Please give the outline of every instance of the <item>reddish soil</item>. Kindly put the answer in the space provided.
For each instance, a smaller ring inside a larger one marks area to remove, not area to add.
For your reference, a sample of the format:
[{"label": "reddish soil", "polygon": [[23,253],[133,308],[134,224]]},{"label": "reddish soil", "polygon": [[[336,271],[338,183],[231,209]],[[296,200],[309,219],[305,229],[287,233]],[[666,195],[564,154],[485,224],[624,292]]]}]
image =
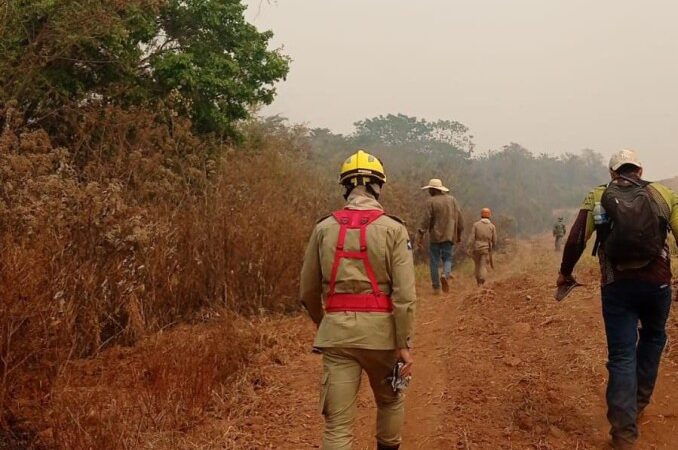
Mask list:
[{"label": "reddish soil", "polygon": [[[595,263],[590,259],[583,262],[580,278],[587,286],[577,290],[562,303],[555,302],[552,297],[558,259],[543,241],[524,244],[513,257],[499,256],[497,270],[485,289],[476,289],[468,275],[458,273],[451,295],[434,297],[425,285],[420,286],[416,339],[416,374],[407,398],[407,415],[402,449],[607,449],[607,423],[605,418],[604,393],[607,374],[605,367],[606,354]],[[241,448],[261,448],[292,449],[319,448],[323,420],[317,410],[320,357],[303,353],[269,373],[272,383],[260,392],[257,410],[241,430]],[[678,449],[678,393],[674,387],[678,374],[678,350],[669,344],[664,360],[655,399],[642,420],[639,449]],[[373,449],[374,410],[368,389],[364,382],[354,449]],[[311,343],[313,332],[311,325],[294,322],[303,328],[298,337]],[[672,319],[669,332],[675,336],[678,323]]]},{"label": "reddish soil", "polygon": [[[403,449],[607,449],[607,427],[604,404],[606,354],[595,263],[590,257],[582,262],[578,277],[585,285],[560,304],[551,298],[559,260],[545,240],[520,244],[514,255],[497,255],[497,269],[484,289],[475,288],[467,262],[458,267],[450,295],[433,296],[424,279],[420,284],[415,346],[415,377],[407,396]],[[152,336],[132,349],[110,349],[95,359],[73,363],[65,373],[47,414],[71,416],[39,435],[45,445],[56,439],[65,448],[197,449],[276,449],[297,450],[319,448],[323,424],[318,409],[321,357],[309,352],[315,329],[308,318],[301,316],[290,318],[265,318],[249,322],[228,317],[180,327]],[[678,347],[668,344],[654,401],[642,419],[640,449],[678,449]],[[367,383],[363,384],[355,430],[355,450],[373,449],[375,412]],[[678,333],[678,321],[670,319],[670,335]],[[245,349],[233,342],[249,342],[251,349]]]}]

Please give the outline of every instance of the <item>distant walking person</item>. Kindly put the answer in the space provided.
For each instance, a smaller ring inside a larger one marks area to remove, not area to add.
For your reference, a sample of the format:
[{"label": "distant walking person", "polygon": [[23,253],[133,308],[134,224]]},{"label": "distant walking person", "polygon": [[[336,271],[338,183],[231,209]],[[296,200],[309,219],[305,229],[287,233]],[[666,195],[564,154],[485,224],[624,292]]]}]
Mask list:
[{"label": "distant walking person", "polygon": [[491,211],[488,207],[481,210],[481,219],[475,222],[469,235],[467,246],[472,255],[474,263],[475,269],[474,273],[478,286],[482,286],[485,282],[487,277],[487,266],[493,264],[492,259],[492,253],[497,244],[497,234],[495,225],[491,221]]},{"label": "distant walking person", "polygon": [[608,185],[596,188],[589,193],[570,232],[565,248],[557,284],[564,287],[576,283],[572,275],[573,270],[594,231],[596,235],[595,249],[600,261],[602,277],[602,309],[608,348],[607,416],[611,426],[612,445],[616,449],[631,449],[639,436],[637,419],[649,403],[655,386],[661,355],[667,339],[665,327],[671,304],[671,275],[670,254],[667,238],[669,226],[678,239],[678,196],[668,188],[660,184],[642,180],[642,166],[633,150],[624,150],[613,155],[608,166],[612,180]]},{"label": "distant walking person", "polygon": [[[430,196],[426,203],[426,208],[424,218],[419,233],[420,242],[426,232],[429,232],[430,252],[430,269],[432,285],[435,294],[439,294],[442,286],[443,292],[449,292],[449,281],[452,269],[454,244],[460,243],[463,230],[463,220],[461,210],[455,198],[449,194],[449,189],[445,187],[440,179],[431,179],[428,185],[420,189],[429,191]],[[442,277],[439,272],[439,264],[442,259],[443,265]]]},{"label": "distant walking person", "polygon": [[555,251],[560,252],[562,247],[562,242],[567,232],[563,217],[559,217],[554,225],[553,230],[553,236],[555,239]]},{"label": "distant walking person", "polygon": [[[362,371],[367,374],[377,406],[376,438],[378,450],[395,450],[399,448],[404,417],[404,399],[395,380],[408,380],[413,362],[410,351],[416,297],[413,258],[407,230],[400,219],[385,214],[378,200],[382,187],[386,180],[382,164],[377,158],[360,150],[343,163],[340,174],[340,182],[345,190],[346,207],[317,222],[308,244],[300,277],[300,296],[318,330],[313,346],[323,354],[323,369],[320,408],[325,418],[323,450],[350,450],[354,441],[352,428],[355,417]],[[399,376],[392,377],[398,362],[402,363]]]}]

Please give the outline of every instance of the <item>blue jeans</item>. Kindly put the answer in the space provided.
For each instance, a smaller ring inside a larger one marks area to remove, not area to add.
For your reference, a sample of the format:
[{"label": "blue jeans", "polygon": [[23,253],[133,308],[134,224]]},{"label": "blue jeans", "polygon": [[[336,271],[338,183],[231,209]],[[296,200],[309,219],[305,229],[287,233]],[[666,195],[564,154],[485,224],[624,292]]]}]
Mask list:
[{"label": "blue jeans", "polygon": [[434,243],[430,243],[430,270],[433,289],[440,289],[441,286],[440,281],[439,267],[438,265],[441,258],[443,262],[443,273],[446,278],[451,274],[453,259],[453,243],[449,242]]},{"label": "blue jeans", "polygon": [[671,287],[667,285],[661,286],[627,280],[622,280],[603,287],[602,292],[602,305],[608,348],[608,367],[609,377],[606,396],[608,407],[607,417],[611,425],[610,435],[633,443],[638,437],[637,414],[648,405],[654,389],[661,357],[666,341],[666,333],[665,326],[670,309],[672,297]]}]

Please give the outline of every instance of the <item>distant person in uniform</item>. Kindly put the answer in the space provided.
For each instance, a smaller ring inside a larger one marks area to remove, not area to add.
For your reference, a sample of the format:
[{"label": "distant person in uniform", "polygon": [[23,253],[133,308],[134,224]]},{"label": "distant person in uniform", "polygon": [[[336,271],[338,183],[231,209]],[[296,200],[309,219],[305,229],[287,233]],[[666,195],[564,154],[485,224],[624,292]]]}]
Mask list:
[{"label": "distant person in uniform", "polygon": [[326,450],[343,450],[351,448],[354,440],[352,428],[355,417],[362,371],[367,373],[377,406],[376,440],[378,450],[395,450],[399,448],[404,417],[404,398],[387,380],[398,362],[402,362],[401,377],[410,377],[413,361],[410,352],[416,297],[412,250],[407,230],[400,219],[385,214],[378,200],[386,179],[381,161],[360,149],[343,163],[340,174],[340,182],[345,190],[346,207],[317,222],[307,247],[300,278],[300,298],[318,329],[313,347],[323,354],[323,368],[320,407],[326,421],[322,448]]},{"label": "distant person in uniform", "polygon": [[485,282],[487,278],[487,267],[492,264],[492,253],[497,244],[497,234],[495,225],[491,221],[491,211],[488,207],[481,210],[481,219],[474,224],[468,238],[467,247],[472,256],[475,268],[474,272],[478,287],[482,286]]},{"label": "distant person in uniform", "polygon": [[554,225],[552,234],[555,239],[555,251],[560,252],[562,247],[562,242],[567,233],[566,226],[564,222],[564,217],[559,217]]},{"label": "distant person in uniform", "polygon": [[657,378],[661,355],[667,339],[665,327],[672,300],[670,253],[667,238],[669,226],[678,239],[678,196],[670,189],[661,184],[642,180],[643,168],[634,151],[624,149],[611,157],[609,168],[612,181],[608,184],[594,189],[588,194],[572,228],[565,246],[557,284],[561,287],[576,284],[572,271],[585,249],[587,241],[596,232],[595,252],[599,257],[602,280],[602,310],[607,340],[608,354],[607,417],[611,425],[612,446],[616,449],[632,449],[638,437],[638,418],[650,402]]},{"label": "distant person in uniform", "polygon": [[[445,293],[449,292],[449,284],[453,263],[453,255],[454,245],[460,243],[463,230],[463,223],[462,212],[455,198],[449,194],[449,189],[445,187],[440,179],[431,179],[428,185],[422,187],[421,190],[428,190],[430,196],[426,203],[424,217],[419,232],[418,241],[420,246],[424,236],[428,231],[429,237],[430,271],[433,290],[435,294],[439,294],[441,289]],[[439,270],[439,264],[442,259],[443,265],[442,276]]]}]

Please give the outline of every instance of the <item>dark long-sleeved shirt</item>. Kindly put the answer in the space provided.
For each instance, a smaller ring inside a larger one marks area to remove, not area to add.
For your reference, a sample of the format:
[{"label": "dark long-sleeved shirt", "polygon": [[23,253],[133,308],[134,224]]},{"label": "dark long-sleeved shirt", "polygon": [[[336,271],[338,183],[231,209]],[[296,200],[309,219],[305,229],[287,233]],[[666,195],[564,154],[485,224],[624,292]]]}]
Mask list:
[{"label": "dark long-sleeved shirt", "polygon": [[[660,255],[648,264],[640,268],[626,267],[614,264],[605,256],[604,247],[600,247],[598,253],[602,275],[601,284],[606,285],[621,280],[626,280],[630,279],[659,285],[672,283],[671,264],[668,244]],[[560,271],[565,276],[571,275],[575,266],[585,250],[588,241],[594,233],[593,209],[596,202],[599,202],[606,187],[600,186],[591,191],[586,198],[572,227],[565,246]],[[673,231],[674,236],[678,237],[678,196],[670,189],[658,183],[651,183],[649,187],[651,195],[658,205],[661,213],[666,219]]]}]

